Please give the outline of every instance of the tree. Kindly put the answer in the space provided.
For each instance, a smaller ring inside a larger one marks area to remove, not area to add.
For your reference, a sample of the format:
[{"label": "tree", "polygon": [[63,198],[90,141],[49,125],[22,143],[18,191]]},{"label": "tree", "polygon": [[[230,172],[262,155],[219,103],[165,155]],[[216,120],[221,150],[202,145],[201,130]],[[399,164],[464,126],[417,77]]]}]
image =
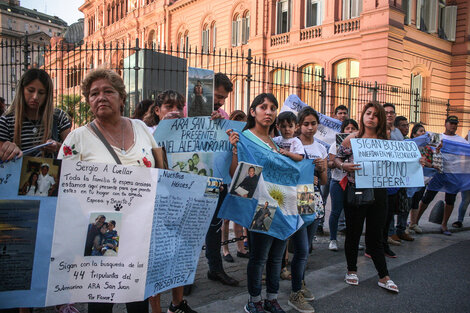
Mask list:
[{"label": "tree", "polygon": [[81,126],[91,120],[92,115],[89,104],[83,101],[82,100],[82,96],[75,94],[69,94],[67,95],[59,95],[58,107],[63,110],[71,117],[73,124],[77,126]]}]

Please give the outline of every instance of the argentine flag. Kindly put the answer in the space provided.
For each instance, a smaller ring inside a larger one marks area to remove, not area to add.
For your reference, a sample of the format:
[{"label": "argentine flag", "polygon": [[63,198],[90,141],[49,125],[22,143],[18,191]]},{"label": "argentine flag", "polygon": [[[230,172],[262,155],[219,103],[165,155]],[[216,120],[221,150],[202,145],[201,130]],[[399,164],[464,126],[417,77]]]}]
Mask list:
[{"label": "argentine flag", "polygon": [[241,133],[237,148],[238,152],[238,161],[249,164],[253,167],[262,168],[256,188],[251,198],[241,196],[236,193],[238,189],[236,175],[234,176],[231,187],[220,209],[218,217],[231,220],[247,228],[251,231],[260,232],[284,240],[290,236],[304,224],[311,223],[315,218],[314,208],[304,204],[313,204],[314,200],[313,186],[314,166],[311,160],[304,160],[300,162],[296,162],[287,157],[275,152],[261,147]]}]

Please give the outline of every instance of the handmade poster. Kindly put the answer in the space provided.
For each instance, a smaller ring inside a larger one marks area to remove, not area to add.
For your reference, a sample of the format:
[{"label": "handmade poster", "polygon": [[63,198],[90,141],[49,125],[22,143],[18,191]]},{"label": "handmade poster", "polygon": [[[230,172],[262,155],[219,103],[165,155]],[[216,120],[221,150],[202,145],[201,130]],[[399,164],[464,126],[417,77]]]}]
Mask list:
[{"label": "handmade poster", "polygon": [[[148,265],[149,247],[152,225],[157,177],[157,171],[142,167],[129,167],[117,165],[81,162],[64,160],[62,166],[62,177],[57,206],[48,283],[47,305],[80,302],[130,302],[144,299],[145,279]],[[113,231],[109,225],[112,220],[116,223]],[[119,236],[118,240],[112,238]],[[112,236],[109,232],[115,232]]]},{"label": "handmade poster", "polygon": [[216,207],[218,199],[219,188],[222,183],[221,179],[168,171],[159,170],[157,193],[155,200],[155,210],[153,218],[152,239],[150,243],[149,262],[145,292],[145,298],[175,287],[193,283],[202,246]]},{"label": "handmade poster", "polygon": [[[149,296],[174,287],[192,283],[204,238],[216,207],[221,179],[163,170],[117,165],[98,164],[66,160],[62,164],[58,197],[18,195],[21,176],[34,170],[30,163],[19,161],[0,164],[0,214],[2,221],[0,232],[0,308],[29,307],[40,307],[73,302],[129,302],[142,300]],[[55,164],[54,160],[40,160],[40,164]]]},{"label": "handmade poster", "polygon": [[382,188],[405,187],[420,187],[424,186],[423,170],[419,162],[421,155],[417,145],[412,141],[401,141],[385,140],[365,138],[350,139],[354,157],[354,162],[360,165],[360,170],[355,171],[356,188]]},{"label": "handmade poster", "polygon": [[187,104],[188,117],[203,116],[210,116],[214,109],[214,72],[210,70],[192,67],[188,67],[188,81]]},{"label": "handmade poster", "polygon": [[[29,307],[44,306],[46,293],[55,213],[57,197],[37,195],[33,192],[19,193],[20,187],[24,187],[26,183],[20,184],[22,173],[28,173],[23,178],[29,177],[39,169],[42,164],[46,163],[51,166],[56,162],[50,159],[25,157],[18,160],[0,164],[0,218],[1,222],[0,233],[0,308]],[[35,181],[29,189],[37,189]],[[32,163],[40,165],[36,168]]]},{"label": "handmade poster", "polygon": [[232,146],[229,141],[226,132],[227,128],[241,131],[246,123],[222,119],[211,120],[210,117],[194,117],[178,119],[162,120],[154,133],[154,137],[157,143],[166,149],[170,169],[177,171],[184,172],[213,177],[222,178],[225,183],[230,183],[231,179],[229,172],[230,161],[232,156]]},{"label": "handmade poster", "polygon": [[[317,132],[314,136],[316,140],[321,143],[325,146],[328,151],[330,145],[335,143],[336,138],[336,134],[341,131],[341,122],[334,118],[325,115],[317,111],[319,118],[320,123],[318,126]],[[297,115],[300,110],[308,105],[301,100],[297,95],[293,94],[288,96],[281,108],[280,112],[289,111],[294,113]]]},{"label": "handmade poster", "polygon": [[262,167],[257,185],[252,198],[240,196],[229,192],[220,208],[219,217],[231,220],[253,231],[265,233],[282,240],[286,239],[305,223],[311,223],[315,218],[315,214],[299,215],[297,204],[297,191],[298,185],[312,184],[313,180],[314,165],[311,160],[304,160],[300,162],[294,162],[289,158],[273,151],[261,147],[249,139],[242,132],[237,147],[239,164],[238,172],[242,166],[246,167],[246,163]]}]

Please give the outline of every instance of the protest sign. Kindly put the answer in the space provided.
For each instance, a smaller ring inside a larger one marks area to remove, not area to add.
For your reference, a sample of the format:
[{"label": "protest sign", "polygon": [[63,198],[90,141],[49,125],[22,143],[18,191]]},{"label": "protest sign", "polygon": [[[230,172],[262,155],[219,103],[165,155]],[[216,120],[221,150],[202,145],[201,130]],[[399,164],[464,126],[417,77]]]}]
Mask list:
[{"label": "protest sign", "polygon": [[[301,194],[297,190],[313,191],[313,180],[314,166],[311,160],[304,160],[300,162],[295,162],[283,155],[261,147],[245,136],[251,133],[240,133],[240,140],[237,146],[239,165],[234,176],[235,181],[231,187],[236,189],[227,195],[220,209],[219,217],[231,220],[251,230],[264,233],[282,240],[286,239],[305,223],[311,223],[315,218],[314,209],[307,209],[305,205],[314,205],[314,199],[304,199],[304,202],[297,202]],[[257,177],[257,182],[253,183],[256,187],[254,193],[249,192],[252,197],[245,196],[237,191],[240,173],[246,178],[246,174],[250,167],[254,167],[254,173]]]},{"label": "protest sign", "polygon": [[[319,123],[317,131],[314,136],[316,140],[321,143],[325,146],[328,151],[330,145],[334,144],[336,139],[336,134],[341,131],[341,122],[334,118],[325,115],[317,111],[319,118]],[[304,103],[297,95],[293,94],[288,96],[281,108],[280,112],[289,111],[294,113],[297,115],[299,111],[303,108],[308,106],[308,104]]]},{"label": "protest sign", "polygon": [[[21,174],[29,171],[20,168],[22,163],[30,168],[35,164],[18,161],[0,165],[0,212],[9,226],[0,231],[8,231],[10,240],[2,240],[2,254],[0,258],[0,272],[2,279],[0,286],[0,308],[23,307],[37,307],[76,302],[127,302],[138,301],[157,293],[174,287],[192,283],[202,245],[217,203],[221,179],[169,171],[111,164],[99,164],[65,160],[62,164],[58,197],[18,195]],[[45,160],[41,163],[54,164],[56,160]],[[15,244],[20,239],[21,245]]]},{"label": "protest sign", "polygon": [[206,176],[222,178],[225,183],[229,183],[231,179],[228,173],[230,162],[232,146],[229,141],[226,132],[227,129],[232,129],[240,131],[246,123],[222,119],[211,120],[210,117],[193,117],[180,119],[162,120],[158,126],[154,134],[154,138],[159,146],[165,147],[168,156],[169,168],[176,171],[192,173]]},{"label": "protest sign", "polygon": [[200,116],[210,116],[214,109],[214,72],[210,70],[192,67],[188,67],[188,78],[187,103],[188,117]]},{"label": "protest sign", "polygon": [[419,187],[424,186],[423,171],[419,161],[421,157],[418,147],[414,142],[408,141],[401,141],[385,140],[365,138],[350,139],[354,157],[354,162],[360,164],[360,170],[355,171],[356,188],[382,188],[405,187]]},{"label": "protest sign", "polygon": [[[0,216],[2,216],[2,226],[0,230],[0,278],[0,308],[44,306],[50,257],[55,212],[57,197],[48,197],[31,194],[19,195],[20,180],[22,171],[26,173],[26,169],[21,168],[29,165],[28,161],[23,162],[23,158],[15,161],[0,164]],[[40,165],[48,161],[48,159],[34,158],[24,159]]]}]

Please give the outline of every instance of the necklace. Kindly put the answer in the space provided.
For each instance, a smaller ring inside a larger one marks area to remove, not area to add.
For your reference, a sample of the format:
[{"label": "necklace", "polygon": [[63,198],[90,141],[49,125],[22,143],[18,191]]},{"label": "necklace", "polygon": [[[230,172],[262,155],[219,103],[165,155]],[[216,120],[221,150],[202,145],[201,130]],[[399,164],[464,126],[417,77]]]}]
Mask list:
[{"label": "necklace", "polygon": [[30,121],[33,125],[34,126],[32,130],[33,134],[35,135],[37,134],[39,130],[39,126],[41,122],[41,120],[35,121],[34,123],[31,119]]},{"label": "necklace", "polygon": [[[121,119],[121,147],[120,149],[122,154],[126,156],[126,152],[124,142],[125,137],[124,136],[124,123]],[[113,142],[119,147],[119,142],[112,136],[109,133],[100,123],[98,120],[96,120],[98,125]]]}]

